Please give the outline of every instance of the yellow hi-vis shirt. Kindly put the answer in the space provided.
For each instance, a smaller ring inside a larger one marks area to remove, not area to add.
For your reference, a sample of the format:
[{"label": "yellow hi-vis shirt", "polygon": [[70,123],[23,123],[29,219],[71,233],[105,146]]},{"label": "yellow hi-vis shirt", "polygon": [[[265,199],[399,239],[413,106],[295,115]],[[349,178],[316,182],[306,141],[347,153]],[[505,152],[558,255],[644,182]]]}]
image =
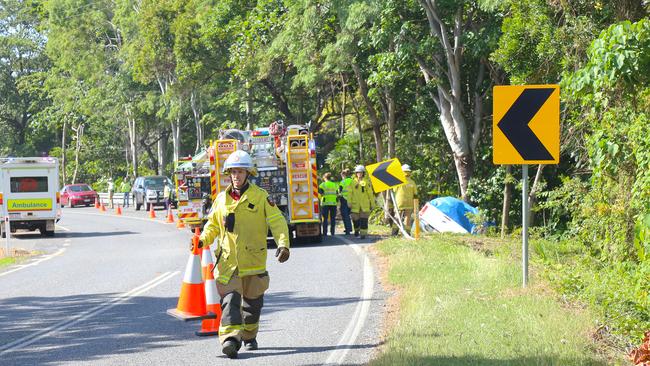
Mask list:
[{"label": "yellow hi-vis shirt", "polygon": [[[267,234],[269,227],[278,246],[289,248],[289,235],[287,223],[279,208],[269,199],[266,191],[250,182],[248,187],[238,201],[230,196],[232,185],[218,195],[213,204],[206,224],[200,238],[204,245],[209,245],[216,239],[215,253],[217,257],[221,250],[221,257],[217,265],[218,273],[217,281],[227,284],[236,269],[240,277],[263,273],[266,271],[267,249]],[[229,233],[225,227],[227,215],[232,213],[235,217],[233,231]]]},{"label": "yellow hi-vis shirt", "polygon": [[349,202],[350,208],[352,213],[358,213],[362,212],[367,213],[371,211],[375,206],[375,198],[371,183],[366,178],[360,180],[356,180],[350,185]]},{"label": "yellow hi-vis shirt", "polygon": [[344,179],[339,183],[340,194],[345,200],[349,200],[349,197],[350,187],[354,180],[350,177],[348,177]]},{"label": "yellow hi-vis shirt", "polygon": [[393,188],[395,195],[397,206],[399,210],[413,209],[413,200],[417,195],[417,187],[414,181],[410,177],[406,177],[406,184]]},{"label": "yellow hi-vis shirt", "polygon": [[321,206],[337,206],[337,201],[338,185],[336,182],[328,181],[324,181],[319,186],[319,190],[321,194]]}]

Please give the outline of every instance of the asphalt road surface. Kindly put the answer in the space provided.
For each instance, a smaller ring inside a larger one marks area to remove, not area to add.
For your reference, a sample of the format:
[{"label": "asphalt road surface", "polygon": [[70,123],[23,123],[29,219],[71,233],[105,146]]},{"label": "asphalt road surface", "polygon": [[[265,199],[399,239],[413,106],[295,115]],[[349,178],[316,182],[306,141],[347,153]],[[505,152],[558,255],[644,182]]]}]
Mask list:
[{"label": "asphalt road surface", "polygon": [[0,271],[0,365],[221,365],[311,365],[336,364],[353,365],[367,363],[378,350],[385,297],[364,247],[370,240],[356,242],[342,236],[327,237],[321,244],[302,245],[292,248],[290,261],[280,265],[273,256],[275,249],[269,249],[270,290],[266,293],[258,339],[260,347],[257,351],[241,351],[238,360],[231,360],[222,355],[216,337],[198,337],[193,333],[200,328],[200,322],[182,322],[166,314],[166,309],[175,308],[188,255],[189,230],[177,230],[174,224],[164,224],[164,211],[157,211],[159,219],[148,219],[146,213],[127,209],[122,217],[91,208],[65,209],[54,238],[43,238],[37,233],[19,233],[11,238],[10,245],[44,253],[32,259]]}]

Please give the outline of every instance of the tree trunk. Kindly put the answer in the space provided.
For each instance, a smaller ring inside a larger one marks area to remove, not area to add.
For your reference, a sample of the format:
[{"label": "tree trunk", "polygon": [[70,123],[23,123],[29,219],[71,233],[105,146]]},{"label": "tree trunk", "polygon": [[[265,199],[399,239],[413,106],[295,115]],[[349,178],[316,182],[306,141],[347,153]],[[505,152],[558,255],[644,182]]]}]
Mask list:
[{"label": "tree trunk", "polygon": [[79,163],[79,155],[82,143],[81,142],[82,137],[83,135],[84,125],[82,122],[76,129],[76,139],[75,160],[75,164],[73,176],[71,183],[71,184],[75,184],[78,171]]},{"label": "tree trunk", "polygon": [[196,142],[195,153],[200,151],[204,144],[203,130],[200,124],[201,116],[201,112],[197,103],[197,92],[193,89],[190,96],[191,109],[192,109],[195,124],[196,136]]},{"label": "tree trunk", "polygon": [[538,167],[533,183],[529,192],[528,198],[529,216],[529,221],[528,219],[529,227],[533,225],[534,218],[533,209],[537,202],[537,192],[539,189],[539,185],[541,180],[542,172],[543,168],[544,170],[545,165],[541,164]]},{"label": "tree trunk", "polygon": [[512,198],[512,194],[511,173],[512,167],[509,165],[505,165],[506,173],[504,181],[503,202],[502,212],[501,229],[501,238],[504,239],[509,223],[509,212]]},{"label": "tree trunk", "polygon": [[67,182],[66,163],[66,141],[67,121],[68,117],[64,116],[62,131],[61,144],[62,157],[61,158],[61,166],[62,180],[64,186]]},{"label": "tree trunk", "polygon": [[360,91],[367,109],[372,124],[373,134],[376,150],[376,157],[377,161],[381,161],[384,155],[383,150],[383,145],[380,126],[381,126],[377,113],[368,95],[368,86],[362,74],[359,65],[353,62],[352,67],[358,82]]},{"label": "tree trunk", "polygon": [[158,167],[157,171],[158,175],[164,175],[164,171],[166,164],[166,135],[163,133],[161,133],[160,137],[157,142],[157,153]]},{"label": "tree trunk", "polygon": [[363,154],[363,132],[361,122],[361,118],[358,107],[354,98],[351,99],[352,106],[355,112],[356,116],[357,124],[357,128],[359,135],[359,152],[358,161],[362,161],[364,155]]},{"label": "tree trunk", "polygon": [[339,138],[343,138],[345,136],[346,128],[345,113],[346,115],[347,93],[347,85],[344,78],[342,72],[340,75],[342,91],[342,95],[341,116],[341,123],[340,128],[341,130]]},{"label": "tree trunk", "polygon": [[253,95],[252,90],[250,86],[250,82],[248,81],[247,80],[245,84],[246,88],[246,115],[247,123],[246,130],[251,130],[251,128],[255,125],[254,114]]},{"label": "tree trunk", "polygon": [[388,148],[389,158],[393,158],[396,156],[395,145],[396,141],[395,139],[396,125],[395,106],[395,102],[390,90],[385,90],[385,97],[387,113],[386,114],[386,119],[388,130]]},{"label": "tree trunk", "polygon": [[131,162],[132,174],[134,180],[138,175],[138,166],[136,138],[137,138],[136,131],[136,125],[135,120],[132,115],[131,108],[125,105],[125,110],[127,126],[128,130],[129,146],[129,150]]}]

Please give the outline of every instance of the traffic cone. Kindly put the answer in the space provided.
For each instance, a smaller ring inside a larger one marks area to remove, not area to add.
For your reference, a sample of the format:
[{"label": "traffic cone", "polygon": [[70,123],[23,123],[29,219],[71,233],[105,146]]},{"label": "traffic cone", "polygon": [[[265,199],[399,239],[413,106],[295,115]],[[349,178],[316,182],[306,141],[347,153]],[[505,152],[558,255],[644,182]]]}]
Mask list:
[{"label": "traffic cone", "polygon": [[100,207],[100,205],[97,197],[95,197],[94,207],[97,209],[101,208]]},{"label": "traffic cone", "polygon": [[122,215],[122,210],[120,205],[117,205],[116,211],[116,215]]},{"label": "traffic cone", "polygon": [[103,203],[104,202],[101,202],[100,207],[100,211],[102,212],[106,212],[106,209]]},{"label": "traffic cone", "polygon": [[179,229],[184,229],[185,227],[185,225],[182,219],[180,217],[177,222],[176,227]]},{"label": "traffic cone", "polygon": [[168,208],[167,220],[165,221],[168,223],[174,223],[174,219],[171,211],[171,208]]},{"label": "traffic cone", "polygon": [[153,204],[150,205],[149,218],[155,219],[156,217],[153,207]]},{"label": "traffic cone", "polygon": [[216,282],[213,273],[214,264],[212,258],[209,246],[203,246],[202,265],[204,284],[206,299],[206,308],[209,314],[209,318],[204,318],[202,321],[200,330],[194,333],[198,336],[211,336],[218,335],[218,332],[222,310],[220,304],[220,298],[216,286]]},{"label": "traffic cone", "polygon": [[198,236],[193,236],[193,249],[189,257],[187,262],[183,281],[180,294],[178,301],[177,308],[166,310],[168,314],[184,321],[195,320],[200,320],[207,316],[205,288],[201,276],[201,261],[199,257]]}]

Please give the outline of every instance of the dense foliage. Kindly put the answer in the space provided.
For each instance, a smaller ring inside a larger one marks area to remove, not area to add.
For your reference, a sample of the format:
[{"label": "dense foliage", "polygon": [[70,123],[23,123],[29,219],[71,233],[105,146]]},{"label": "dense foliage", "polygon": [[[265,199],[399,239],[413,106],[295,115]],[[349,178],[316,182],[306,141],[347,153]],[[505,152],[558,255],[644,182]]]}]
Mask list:
[{"label": "dense foliage", "polygon": [[561,259],[546,256],[551,277],[562,291],[601,310],[603,324],[624,343],[636,338],[649,326],[650,208],[650,26],[647,0],[496,1],[492,0],[219,0],[0,0],[0,149],[0,156],[49,154],[62,158],[62,181],[98,183],[153,172],[169,174],[177,157],[195,153],[222,128],[261,127],[281,118],[287,124],[308,124],[317,137],[320,173],[394,157],[413,166],[422,202],[438,195],[459,196],[481,207],[481,217],[499,223],[505,208],[511,231],[520,221],[519,168],[494,167],[491,152],[491,87],[501,84],[561,84],[562,107],[561,164],[540,169],[532,196],[536,232],[550,240],[566,255]]}]

